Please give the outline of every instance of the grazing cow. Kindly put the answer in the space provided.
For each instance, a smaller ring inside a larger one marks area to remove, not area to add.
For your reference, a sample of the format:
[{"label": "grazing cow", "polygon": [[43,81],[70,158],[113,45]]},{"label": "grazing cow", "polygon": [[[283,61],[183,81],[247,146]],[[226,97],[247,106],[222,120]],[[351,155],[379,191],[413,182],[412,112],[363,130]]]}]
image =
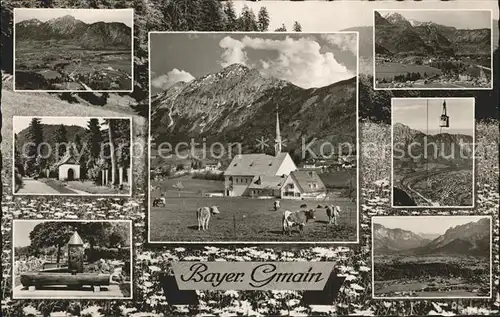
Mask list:
[{"label": "grazing cow", "polygon": [[280,207],[280,202],[281,201],[278,200],[274,201],[274,209],[275,211],[279,209]]},{"label": "grazing cow", "polygon": [[313,209],[308,210],[303,210],[292,212],[288,210],[285,210],[282,217],[283,233],[284,234],[288,233],[290,236],[292,227],[298,227],[299,232],[302,236],[305,224],[310,220],[314,220],[315,218]]},{"label": "grazing cow", "polygon": [[166,205],[166,199],[163,195],[162,193],[161,196],[162,197],[155,198],[153,201],[153,207],[159,207],[161,204],[164,208]]},{"label": "grazing cow", "polygon": [[303,208],[307,208],[307,204],[302,204],[301,203],[300,208],[305,209]]},{"label": "grazing cow", "polygon": [[330,206],[326,206],[326,211],[329,222],[329,224],[339,225],[338,224],[339,215],[340,211],[341,211],[339,206],[336,206],[332,205]]},{"label": "grazing cow", "polygon": [[197,217],[198,225],[198,230],[207,230],[208,228],[209,223],[211,215],[212,214],[219,214],[220,212],[217,206],[211,206],[209,207],[202,207],[198,208],[196,213]]}]

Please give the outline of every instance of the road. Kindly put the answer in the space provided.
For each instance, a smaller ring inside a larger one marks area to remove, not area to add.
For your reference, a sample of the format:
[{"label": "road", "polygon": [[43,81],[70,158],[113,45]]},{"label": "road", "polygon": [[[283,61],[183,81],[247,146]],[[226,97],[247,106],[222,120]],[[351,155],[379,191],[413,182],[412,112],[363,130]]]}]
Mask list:
[{"label": "road", "polygon": [[23,179],[24,186],[16,193],[19,194],[59,194],[59,191],[58,191],[42,182],[37,180],[31,179]]}]

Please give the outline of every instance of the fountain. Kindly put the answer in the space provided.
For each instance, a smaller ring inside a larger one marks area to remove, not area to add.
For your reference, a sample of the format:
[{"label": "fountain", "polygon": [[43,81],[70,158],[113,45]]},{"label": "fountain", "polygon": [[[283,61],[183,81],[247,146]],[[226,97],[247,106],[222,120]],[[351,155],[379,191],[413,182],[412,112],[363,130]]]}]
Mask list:
[{"label": "fountain", "polygon": [[38,271],[22,273],[20,278],[22,285],[32,291],[45,286],[57,286],[64,285],[70,287],[80,288],[86,285],[91,286],[94,292],[99,292],[101,286],[109,286],[111,278],[110,274],[88,273],[83,273],[84,251],[84,247],[83,242],[76,230],[67,244],[68,248],[68,265],[54,268],[44,268]]}]

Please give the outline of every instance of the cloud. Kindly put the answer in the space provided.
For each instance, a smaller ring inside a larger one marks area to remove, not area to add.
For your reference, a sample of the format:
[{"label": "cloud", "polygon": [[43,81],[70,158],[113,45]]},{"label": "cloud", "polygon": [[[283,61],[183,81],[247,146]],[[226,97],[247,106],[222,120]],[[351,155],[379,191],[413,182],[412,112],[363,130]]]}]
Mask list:
[{"label": "cloud", "polygon": [[174,68],[174,69],[169,72],[165,75],[161,75],[151,80],[152,86],[163,90],[167,89],[176,83],[182,81],[189,82],[196,78],[188,72]]},{"label": "cloud", "polygon": [[[321,53],[321,46],[315,39],[302,37],[304,38],[295,39],[287,36],[284,40],[275,40],[252,37],[245,36],[242,40],[237,40],[229,36],[225,36],[219,43],[220,47],[224,49],[222,56],[221,66],[225,67],[234,63],[240,63],[258,69],[261,73],[281,79],[289,81],[303,88],[320,87],[326,86],[336,82],[356,76],[336,60],[334,54],[330,52]],[[247,54],[248,49],[264,51],[272,51],[278,53],[276,58],[268,58],[255,61],[250,61]]]},{"label": "cloud", "polygon": [[337,46],[339,48],[343,51],[348,51],[357,56],[357,33],[337,33],[335,34],[322,34],[322,39],[333,45]]}]

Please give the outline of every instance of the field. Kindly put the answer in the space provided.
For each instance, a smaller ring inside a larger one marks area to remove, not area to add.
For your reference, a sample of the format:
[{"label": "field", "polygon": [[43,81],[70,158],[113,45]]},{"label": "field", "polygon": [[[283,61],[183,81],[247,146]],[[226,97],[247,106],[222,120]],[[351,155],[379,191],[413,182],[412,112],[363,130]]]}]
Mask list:
[{"label": "field", "polygon": [[490,264],[488,258],[441,256],[426,257],[398,256],[382,255],[384,256],[374,256],[374,295],[378,297],[481,297],[488,297],[490,293],[490,275],[489,268]]},{"label": "field", "polygon": [[132,90],[131,63],[131,50],[108,50],[104,51],[83,49],[77,47],[55,43],[55,45],[43,45],[31,42],[17,42],[15,61],[16,66],[15,81],[15,89],[20,90],[83,90],[87,89],[98,90]]},{"label": "field", "polygon": [[[277,211],[273,210],[273,199],[227,198],[211,198],[200,197],[196,198],[172,198],[167,201],[167,207],[152,207],[150,211],[150,227],[151,241],[163,242],[170,241],[314,241],[324,242],[333,241],[356,241],[356,225],[357,221],[355,204],[346,199],[338,199],[334,201],[303,201],[281,200],[281,208]],[[310,208],[316,209],[316,220],[308,223],[305,227],[303,237],[296,231],[290,236],[282,235],[282,212],[287,209],[292,211],[300,209],[300,205],[305,203]],[[214,205],[219,206],[220,214],[212,216],[208,231],[198,231],[196,215],[196,208]],[[316,208],[318,204],[334,204],[339,205],[342,211],[338,227],[328,224],[325,208]]]}]

